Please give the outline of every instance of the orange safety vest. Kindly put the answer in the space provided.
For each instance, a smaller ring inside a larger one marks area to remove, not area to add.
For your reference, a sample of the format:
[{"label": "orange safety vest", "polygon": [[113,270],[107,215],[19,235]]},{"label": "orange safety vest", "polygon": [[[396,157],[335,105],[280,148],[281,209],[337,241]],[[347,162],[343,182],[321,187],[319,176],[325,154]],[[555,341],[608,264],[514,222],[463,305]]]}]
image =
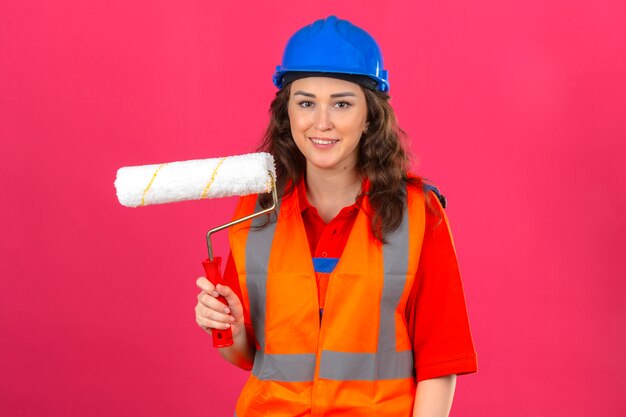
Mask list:
[{"label": "orange safety vest", "polygon": [[[424,231],[425,215],[424,194],[419,188],[408,186],[407,191],[407,206],[401,226],[386,237],[388,243],[384,245],[373,237],[370,227],[368,198],[364,199],[340,260],[330,275],[323,316],[320,318],[315,274],[296,192],[283,198],[278,209],[277,219],[260,230],[254,226],[265,223],[266,219],[258,218],[232,228],[229,235],[232,253],[238,272],[247,321],[252,322],[257,341],[257,349],[251,374],[238,400],[235,415],[239,417],[272,416],[390,416],[407,417],[411,415],[416,387],[412,347],[405,321],[405,306],[417,271]],[[241,198],[234,217],[242,217],[258,209],[256,195]]]}]

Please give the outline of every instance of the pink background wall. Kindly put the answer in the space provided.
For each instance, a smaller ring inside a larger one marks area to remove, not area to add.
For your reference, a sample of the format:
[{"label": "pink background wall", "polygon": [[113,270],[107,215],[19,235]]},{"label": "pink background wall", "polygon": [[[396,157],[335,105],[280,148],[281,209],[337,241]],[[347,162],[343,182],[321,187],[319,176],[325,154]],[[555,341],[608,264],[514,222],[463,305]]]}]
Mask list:
[{"label": "pink background wall", "polygon": [[625,379],[626,213],[626,6],[623,0],[609,0],[390,2],[367,6],[361,1],[276,2],[3,0],[0,4],[0,252],[0,416],[230,416],[246,374],[222,361],[194,320],[195,284],[205,253],[204,232],[229,218],[234,199],[128,209],[118,205],[113,186],[117,167],[234,154],[254,151],[267,121],[267,109],[274,92],[270,77],[290,33],[318,18],[334,13],[370,30],[382,46],[390,76],[393,103],[403,127],[409,134],[420,173],[434,180],[447,197],[479,360],[480,373],[459,378],[452,416],[626,416]]}]

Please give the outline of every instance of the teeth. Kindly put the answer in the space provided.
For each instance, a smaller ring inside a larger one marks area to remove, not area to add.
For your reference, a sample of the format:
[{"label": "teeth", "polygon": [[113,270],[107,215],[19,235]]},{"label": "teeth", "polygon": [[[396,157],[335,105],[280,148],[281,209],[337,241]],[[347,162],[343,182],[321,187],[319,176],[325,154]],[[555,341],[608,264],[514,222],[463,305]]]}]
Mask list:
[{"label": "teeth", "polygon": [[336,140],[324,140],[312,138],[311,139],[314,143],[322,145],[326,145],[331,144],[336,142]]}]

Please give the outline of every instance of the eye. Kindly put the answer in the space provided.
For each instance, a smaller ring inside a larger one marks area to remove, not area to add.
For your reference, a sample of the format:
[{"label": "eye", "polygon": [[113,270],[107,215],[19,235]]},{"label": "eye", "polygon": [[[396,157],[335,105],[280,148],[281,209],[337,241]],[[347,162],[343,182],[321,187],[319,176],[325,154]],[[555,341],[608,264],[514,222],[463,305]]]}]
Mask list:
[{"label": "eye", "polygon": [[339,108],[349,108],[352,104],[346,101],[340,101],[336,103],[335,102],[335,106]]},{"label": "eye", "polygon": [[305,108],[309,108],[313,106],[313,103],[310,101],[300,101],[302,102],[298,102],[298,106]]}]

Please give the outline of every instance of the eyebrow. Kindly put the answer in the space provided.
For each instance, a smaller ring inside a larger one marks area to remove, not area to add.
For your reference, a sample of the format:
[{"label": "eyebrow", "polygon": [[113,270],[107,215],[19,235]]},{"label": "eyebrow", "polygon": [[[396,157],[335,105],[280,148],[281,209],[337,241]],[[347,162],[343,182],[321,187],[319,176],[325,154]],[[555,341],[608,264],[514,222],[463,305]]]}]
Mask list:
[{"label": "eyebrow", "polygon": [[[356,94],[355,94],[351,92],[343,92],[339,93],[331,94],[330,98],[349,97],[356,97]],[[294,95],[300,95],[313,98],[317,98],[314,94],[305,92],[300,90],[296,92],[295,91]]]}]

